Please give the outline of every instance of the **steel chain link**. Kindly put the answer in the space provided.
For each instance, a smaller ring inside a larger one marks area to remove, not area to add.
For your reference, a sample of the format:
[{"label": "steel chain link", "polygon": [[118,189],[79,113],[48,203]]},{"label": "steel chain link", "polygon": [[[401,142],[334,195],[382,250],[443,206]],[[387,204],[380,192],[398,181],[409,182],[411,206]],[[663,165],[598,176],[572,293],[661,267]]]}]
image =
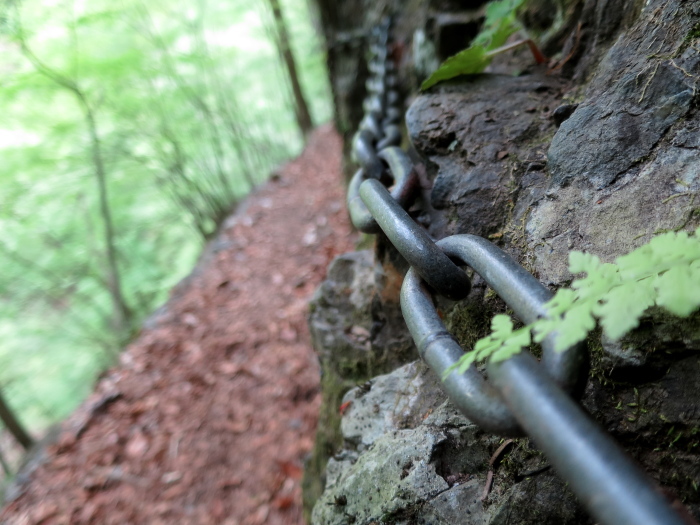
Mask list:
[{"label": "steel chain link", "polygon": [[[404,317],[421,356],[440,377],[463,356],[463,350],[446,329],[435,308],[432,296],[434,292],[454,300],[465,298],[471,287],[466,274],[453,260],[469,266],[487,282],[524,323],[529,323],[545,314],[544,304],[551,298],[552,293],[505,253],[488,240],[472,235],[455,235],[436,242],[408,213],[418,190],[417,173],[408,155],[398,148],[402,135],[399,123],[402,117],[394,63],[389,55],[390,23],[388,19],[373,30],[368,66],[371,76],[366,85],[368,95],[363,104],[365,115],[353,140],[353,156],[360,167],[349,184],[347,202],[353,224],[361,231],[372,234],[382,231],[411,266],[405,278],[401,293],[401,306]],[[569,396],[582,394],[588,371],[588,358],[584,345],[577,345],[564,352],[554,352],[555,334],[544,341],[541,364],[525,352],[487,368],[490,381],[486,381],[473,364],[464,374],[453,371],[445,379],[443,386],[454,403],[467,417],[485,430],[504,436],[526,435],[531,436],[591,513],[602,523],[612,525],[685,524],[642,470],[585,413]],[[392,181],[391,191],[384,185]]]}]

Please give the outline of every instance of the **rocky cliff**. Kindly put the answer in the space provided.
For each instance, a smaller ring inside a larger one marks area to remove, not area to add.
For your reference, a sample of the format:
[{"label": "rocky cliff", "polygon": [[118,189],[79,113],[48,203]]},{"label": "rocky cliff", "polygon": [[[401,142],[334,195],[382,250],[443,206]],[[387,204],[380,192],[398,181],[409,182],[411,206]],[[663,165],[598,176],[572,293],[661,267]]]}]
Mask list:
[{"label": "rocky cliff", "polygon": [[[700,4],[680,1],[578,0],[529,0],[520,19],[554,60],[547,66],[535,66],[524,51],[497,58],[486,74],[453,80],[416,96],[418,84],[439,61],[468,45],[482,20],[481,1],[317,1],[325,33],[338,128],[349,138],[361,119],[366,68],[365,35],[385,14],[395,13],[394,48],[407,109],[405,142],[424,163],[429,182],[412,214],[436,237],[468,232],[491,238],[552,289],[570,283],[567,262],[569,250],[586,250],[608,261],[648,241],[657,232],[697,228],[700,219],[696,197],[700,182],[698,87],[700,64]],[[373,523],[580,524],[593,522],[529,439],[517,439],[494,455],[505,441],[481,431],[453,409],[435,378],[419,361],[401,318],[396,296],[405,266],[379,235],[373,250],[352,253],[335,260],[313,303],[309,322],[323,369],[324,406],[315,454],[307,469],[306,500],[314,524]],[[596,336],[589,339],[592,367],[582,404],[672,497],[700,518],[700,315],[682,321],[652,311],[634,333],[616,344]],[[467,300],[440,304],[449,329],[465,347],[487,333],[490,317],[506,308],[477,276]]]}]

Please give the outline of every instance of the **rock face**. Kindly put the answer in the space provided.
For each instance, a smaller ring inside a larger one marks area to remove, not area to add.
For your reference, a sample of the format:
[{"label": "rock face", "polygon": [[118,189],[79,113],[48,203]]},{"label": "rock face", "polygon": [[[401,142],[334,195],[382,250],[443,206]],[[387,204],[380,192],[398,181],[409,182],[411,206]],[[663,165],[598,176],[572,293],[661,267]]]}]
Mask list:
[{"label": "rock face", "polygon": [[[368,386],[351,390],[342,400],[350,406],[341,424],[345,447],[328,462],[326,490],[314,509],[312,522],[325,524],[378,523],[451,525],[455,523],[494,524],[517,523],[584,523],[582,510],[560,480],[544,470],[540,476],[528,478],[517,484],[502,483],[500,473],[490,493],[486,495],[484,490],[492,449],[497,448],[500,440],[485,434],[452,407],[431,371],[421,362],[412,362],[387,375],[374,378]],[[526,445],[517,445],[525,447],[516,454],[533,456],[534,464],[542,468],[542,459]],[[503,500],[501,505],[488,505],[494,500]]]},{"label": "rock face", "polygon": [[444,85],[437,93],[418,97],[407,111],[406,123],[411,144],[429,160],[428,172],[434,179],[429,202],[435,210],[445,211],[450,220],[440,228],[441,222],[438,218],[431,220],[433,235],[438,237],[458,233],[470,233],[486,237],[502,231],[512,214],[514,193],[524,185],[526,192],[546,177],[546,144],[556,129],[547,115],[561,101],[563,86],[561,80],[538,73],[516,77],[501,75],[483,75],[466,82],[462,81]]},{"label": "rock face", "polygon": [[341,397],[351,388],[363,384],[377,374],[387,372],[413,359],[411,338],[403,324],[397,302],[382,301],[376,285],[380,269],[374,264],[372,251],[361,251],[347,254],[336,258],[329,268],[327,278],[318,290],[311,304],[310,324],[312,341],[318,352],[322,371],[321,382],[323,397],[314,453],[307,463],[304,481],[304,498],[309,509],[322,492],[326,478],[326,463],[343,441],[339,428],[342,402]]},{"label": "rock face", "polygon": [[[572,250],[588,251],[608,261],[646,242],[658,231],[697,229],[700,219],[696,197],[700,184],[700,118],[697,111],[700,63],[700,4],[680,0],[529,1],[522,20],[543,37],[543,49],[562,58],[552,71],[528,66],[532,59],[521,53],[497,59],[491,73],[452,81],[413,98],[407,110],[407,139],[426,168],[428,182],[413,214],[437,238],[457,233],[478,234],[497,242],[549,287],[569,284],[568,253]],[[316,480],[315,491],[307,491],[309,507],[318,497],[311,522],[318,525],[352,523],[587,524],[592,520],[528,439],[516,439],[490,461],[504,440],[484,433],[455,411],[440,389],[438,380],[419,362],[401,320],[394,291],[401,281],[374,261],[387,259],[380,241],[378,251],[349,254],[335,263],[313,306],[311,324],[323,368],[326,405],[319,431],[319,446],[326,447],[308,474]],[[618,343],[594,335],[589,340],[592,370],[582,402],[588,411],[669,494],[700,519],[700,315],[682,320],[652,310],[637,330]],[[385,13],[398,12],[395,31],[404,93],[414,92],[428,64],[450,47],[450,23],[465,29],[478,4],[412,0],[399,11],[388,1],[374,2],[366,12],[360,0],[341,3],[354,14],[346,21],[359,36]],[[461,303],[439,302],[446,324],[465,347],[487,333],[490,315],[505,308],[476,276],[471,296]],[[351,114],[353,101],[338,95],[341,87],[362,93],[363,77],[330,68],[339,116]],[[340,7],[323,5],[326,35],[337,36]],[[493,488],[485,490],[488,470],[493,470]],[[346,60],[342,52],[334,51],[336,61]],[[320,474],[328,457],[326,478]]]},{"label": "rock face", "polygon": [[673,2],[657,2],[649,5],[641,14],[637,23],[612,46],[597,69],[596,75],[587,87],[581,103],[555,134],[548,151],[550,179],[547,184],[546,195],[535,207],[527,224],[528,239],[544,282],[559,284],[569,277],[566,271],[567,253],[572,249],[589,251],[609,260],[647,242],[656,231],[688,226],[695,217],[694,196],[700,186],[700,168],[698,164],[697,111],[692,107],[699,81],[700,57],[694,32],[698,20],[700,6]]}]

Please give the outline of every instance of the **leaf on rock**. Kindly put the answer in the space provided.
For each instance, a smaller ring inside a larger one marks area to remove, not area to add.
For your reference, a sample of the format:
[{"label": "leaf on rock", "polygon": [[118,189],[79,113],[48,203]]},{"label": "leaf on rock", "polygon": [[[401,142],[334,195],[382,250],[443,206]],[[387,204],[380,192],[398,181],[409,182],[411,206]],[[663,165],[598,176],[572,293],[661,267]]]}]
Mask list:
[{"label": "leaf on rock", "polygon": [[463,75],[481,73],[489,64],[492,57],[488,52],[502,46],[510,36],[518,30],[518,25],[515,19],[515,11],[525,0],[501,0],[488,4],[485,11],[485,19],[483,28],[473,41],[470,47],[445,60],[435,72],[422,83],[421,90],[426,90],[439,82]]},{"label": "leaf on rock", "polygon": [[585,277],[573,281],[571,289],[560,289],[546,305],[547,315],[524,327],[514,331],[511,319],[505,315],[496,315],[492,322],[492,334],[478,341],[473,352],[467,353],[459,365],[464,371],[473,361],[489,358],[493,361],[502,361],[514,355],[533,340],[539,343],[552,333],[556,333],[555,350],[562,351],[584,340],[595,326],[598,319],[606,336],[616,341],[639,325],[639,320],[646,310],[655,304],[678,316],[685,317],[700,307],[700,227],[693,236],[683,232],[669,232],[655,237],[648,243],[617,259],[614,264],[604,263],[595,255],[579,252],[571,252],[569,258],[571,273],[586,273]]},{"label": "leaf on rock", "polygon": [[468,48],[449,58],[428,78],[421,84],[421,90],[426,90],[439,82],[453,78],[462,75],[479,73],[485,69],[489,65],[490,60],[486,58],[486,52],[485,48],[478,46],[474,46]]}]

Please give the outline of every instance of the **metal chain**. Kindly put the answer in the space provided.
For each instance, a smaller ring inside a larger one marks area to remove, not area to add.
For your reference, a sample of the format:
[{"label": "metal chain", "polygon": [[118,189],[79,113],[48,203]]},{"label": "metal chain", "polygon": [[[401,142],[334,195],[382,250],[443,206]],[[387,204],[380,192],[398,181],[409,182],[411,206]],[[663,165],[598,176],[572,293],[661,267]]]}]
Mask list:
[{"label": "metal chain", "polygon": [[[462,348],[446,329],[434,307],[433,292],[454,300],[465,298],[471,289],[467,274],[453,261],[469,266],[486,281],[524,323],[529,323],[546,314],[544,304],[552,297],[552,293],[504,252],[488,240],[472,235],[454,235],[436,242],[407,212],[417,193],[417,173],[409,157],[397,147],[401,140],[399,99],[395,67],[388,53],[390,22],[388,18],[373,30],[368,66],[371,76],[366,84],[368,95],[363,104],[365,115],[353,140],[353,155],[360,168],[353,177],[348,190],[348,207],[353,223],[360,231],[371,233],[383,232],[410,265],[401,290],[401,307],[405,320],[422,358],[441,378],[463,355]],[[563,352],[554,351],[555,333],[543,342],[543,357],[540,364],[526,351],[500,363],[487,365],[489,381],[485,380],[473,365],[463,374],[453,370],[442,383],[452,401],[468,418],[485,430],[504,436],[528,435],[534,440],[593,516],[604,525],[679,524],[687,523],[677,515],[655,485],[610,437],[600,429],[571,397],[582,393],[588,375],[588,357],[584,345],[577,345]],[[394,181],[391,191],[384,185]]]}]

